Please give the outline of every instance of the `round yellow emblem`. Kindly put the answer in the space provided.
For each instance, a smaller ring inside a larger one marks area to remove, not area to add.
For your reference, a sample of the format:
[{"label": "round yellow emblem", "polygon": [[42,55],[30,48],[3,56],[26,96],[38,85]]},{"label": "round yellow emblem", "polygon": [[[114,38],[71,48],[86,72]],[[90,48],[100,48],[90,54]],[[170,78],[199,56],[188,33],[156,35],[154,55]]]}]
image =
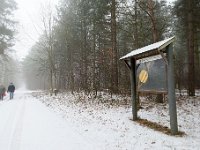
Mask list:
[{"label": "round yellow emblem", "polygon": [[140,75],[139,73],[139,78],[140,82],[145,83],[146,83],[148,78],[148,74],[146,70],[141,70]]}]

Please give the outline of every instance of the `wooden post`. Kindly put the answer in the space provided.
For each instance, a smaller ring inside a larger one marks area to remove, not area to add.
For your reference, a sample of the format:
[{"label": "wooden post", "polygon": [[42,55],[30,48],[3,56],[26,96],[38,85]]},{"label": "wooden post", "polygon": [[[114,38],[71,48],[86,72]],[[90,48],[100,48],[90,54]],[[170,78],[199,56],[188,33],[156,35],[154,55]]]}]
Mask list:
[{"label": "wooden post", "polygon": [[172,134],[176,134],[178,133],[177,116],[176,104],[175,91],[175,85],[174,70],[174,66],[173,53],[173,49],[172,44],[171,44],[166,47],[167,49],[168,68],[168,75],[167,73],[168,81],[168,100],[169,106],[170,122],[171,132]]},{"label": "wooden post", "polygon": [[130,59],[131,65],[130,64],[131,74],[130,73],[131,80],[131,93],[132,107],[133,121],[137,120],[137,101],[136,97],[137,99],[136,93],[137,95],[136,91],[137,93],[136,88],[136,60],[133,58]]}]

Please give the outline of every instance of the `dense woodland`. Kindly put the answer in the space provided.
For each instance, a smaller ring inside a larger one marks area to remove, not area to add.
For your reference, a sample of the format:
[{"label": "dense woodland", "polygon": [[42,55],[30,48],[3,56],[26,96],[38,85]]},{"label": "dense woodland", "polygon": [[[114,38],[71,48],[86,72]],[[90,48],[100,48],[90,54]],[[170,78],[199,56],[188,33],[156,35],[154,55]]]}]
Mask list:
[{"label": "dense woodland", "polygon": [[[200,17],[200,0],[176,0],[173,4],[169,4],[166,0],[154,1],[156,0],[134,0],[130,1],[122,0],[60,0],[58,6],[56,7],[57,13],[54,13],[54,9],[49,6],[43,9],[42,19],[44,31],[38,41],[32,48],[29,54],[23,61],[23,66],[24,78],[29,89],[59,89],[68,90],[72,92],[76,91],[95,92],[107,89],[113,93],[129,93],[130,89],[130,82],[129,71],[123,61],[118,60],[120,57],[135,49],[145,46],[172,36],[176,36],[176,41],[174,44],[174,49],[176,85],[177,89],[187,89],[190,96],[195,95],[195,90],[200,88]],[[6,55],[11,49],[15,30],[14,26],[15,22],[9,19],[16,5],[12,0],[0,0],[0,38],[1,66],[0,81],[5,83],[7,70],[5,68],[11,67],[3,65],[8,56]],[[155,78],[159,77],[159,73],[154,77]]]},{"label": "dense woodland", "polygon": [[19,78],[18,73],[19,68],[17,60],[13,59],[11,56],[13,51],[12,47],[14,44],[15,40],[14,40],[16,33],[16,24],[17,24],[16,20],[13,19],[13,13],[15,9],[16,11],[16,4],[14,0],[0,0],[0,84],[3,84],[8,85],[10,81],[11,82],[16,81],[15,83],[17,84],[17,78]]}]

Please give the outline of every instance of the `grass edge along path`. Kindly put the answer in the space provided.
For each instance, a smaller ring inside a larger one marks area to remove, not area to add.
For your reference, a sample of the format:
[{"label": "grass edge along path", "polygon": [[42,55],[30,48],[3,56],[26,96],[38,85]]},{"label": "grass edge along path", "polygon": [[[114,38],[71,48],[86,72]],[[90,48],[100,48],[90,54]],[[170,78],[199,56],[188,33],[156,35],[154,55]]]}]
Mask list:
[{"label": "grass edge along path", "polygon": [[[153,129],[153,130],[161,132],[168,135],[173,136],[182,137],[186,135],[186,133],[182,131],[178,131],[178,134],[174,135],[172,134],[170,129],[167,127],[159,124],[155,122],[150,121],[146,119],[143,119],[139,118],[134,122],[136,122],[145,127],[147,127]],[[133,121],[132,119],[129,120]]]}]

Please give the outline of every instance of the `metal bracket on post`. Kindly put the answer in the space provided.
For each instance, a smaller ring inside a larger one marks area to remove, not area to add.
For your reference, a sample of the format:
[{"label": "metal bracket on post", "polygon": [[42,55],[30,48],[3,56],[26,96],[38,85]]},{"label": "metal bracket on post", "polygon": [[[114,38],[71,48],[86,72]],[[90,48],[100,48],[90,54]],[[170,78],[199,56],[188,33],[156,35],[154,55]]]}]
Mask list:
[{"label": "metal bracket on post", "polygon": [[130,63],[129,65],[128,60],[124,60],[125,63],[128,68],[130,69]]},{"label": "metal bracket on post", "polygon": [[159,53],[162,57],[166,65],[168,66],[168,61],[166,57],[162,51],[158,50]]}]

